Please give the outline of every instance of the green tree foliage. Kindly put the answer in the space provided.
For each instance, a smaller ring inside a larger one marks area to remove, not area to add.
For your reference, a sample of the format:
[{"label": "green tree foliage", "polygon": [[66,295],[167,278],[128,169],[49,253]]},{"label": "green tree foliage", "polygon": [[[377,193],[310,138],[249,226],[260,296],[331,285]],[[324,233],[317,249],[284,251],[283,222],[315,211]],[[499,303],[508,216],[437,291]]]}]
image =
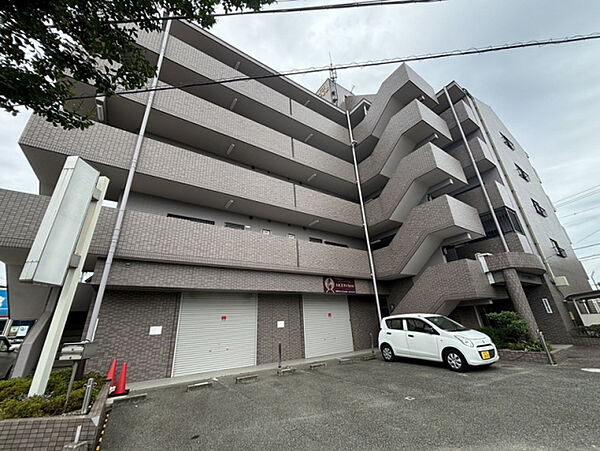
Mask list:
[{"label": "green tree foliage", "polygon": [[[184,16],[207,28],[215,23],[215,9],[220,5],[226,12],[246,8],[255,10],[275,0],[21,0],[4,0],[0,5],[0,107],[16,116],[19,105],[29,108],[53,123],[68,129],[91,126],[91,112],[74,112],[63,107],[73,95],[74,79],[96,87],[97,91],[110,97],[118,88],[133,89],[143,87],[156,70],[145,58],[143,50],[134,44],[140,30],[159,31],[165,21],[153,19],[165,16],[160,11],[168,11],[168,15]],[[135,24],[124,24],[133,20]]]},{"label": "green tree foliage", "polygon": [[[528,337],[530,327],[528,323],[519,317],[518,313],[511,311],[505,311],[498,313],[490,313],[486,315],[490,322],[491,326],[480,330],[490,337],[498,349],[505,349],[520,350],[536,352],[544,352],[543,344],[538,340],[534,340],[530,341]],[[550,351],[552,346],[549,346]]]}]

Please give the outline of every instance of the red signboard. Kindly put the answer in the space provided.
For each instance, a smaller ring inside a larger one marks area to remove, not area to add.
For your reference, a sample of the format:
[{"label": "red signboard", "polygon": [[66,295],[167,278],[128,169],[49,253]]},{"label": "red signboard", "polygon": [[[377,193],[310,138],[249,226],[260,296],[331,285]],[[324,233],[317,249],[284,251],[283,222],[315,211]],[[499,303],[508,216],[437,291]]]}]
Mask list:
[{"label": "red signboard", "polygon": [[356,292],[354,279],[347,279],[331,277],[323,277],[323,287],[324,293],[332,293],[355,294]]}]

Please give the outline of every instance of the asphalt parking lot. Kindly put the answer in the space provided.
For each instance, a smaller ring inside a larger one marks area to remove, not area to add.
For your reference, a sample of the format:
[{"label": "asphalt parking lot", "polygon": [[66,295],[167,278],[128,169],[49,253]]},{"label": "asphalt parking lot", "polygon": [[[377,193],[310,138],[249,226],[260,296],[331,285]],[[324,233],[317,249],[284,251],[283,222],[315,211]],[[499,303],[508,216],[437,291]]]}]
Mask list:
[{"label": "asphalt parking lot", "polygon": [[330,361],[327,367],[314,370],[300,368],[293,376],[279,377],[272,371],[260,373],[258,381],[247,384],[235,384],[235,377],[222,377],[211,387],[187,393],[184,385],[149,391],[146,400],[113,406],[101,450],[228,449],[429,449],[433,448],[506,449],[588,449],[600,447],[600,427],[598,413],[600,402],[600,373],[585,372],[575,367],[558,367],[521,363],[499,363],[487,369],[454,374],[439,365],[407,360],[390,363],[378,359],[342,365]]}]

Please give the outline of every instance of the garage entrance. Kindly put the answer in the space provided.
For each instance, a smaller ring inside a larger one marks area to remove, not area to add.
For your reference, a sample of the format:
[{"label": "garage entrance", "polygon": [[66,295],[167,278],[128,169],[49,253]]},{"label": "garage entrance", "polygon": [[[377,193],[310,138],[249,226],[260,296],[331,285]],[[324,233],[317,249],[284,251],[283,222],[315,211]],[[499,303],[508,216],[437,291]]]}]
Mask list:
[{"label": "garage entrance", "polygon": [[347,296],[315,295],[305,296],[303,298],[303,313],[305,340],[305,358],[354,351]]},{"label": "garage entrance", "polygon": [[184,293],[181,302],[172,376],[179,376],[189,374],[256,365],[257,329],[257,296],[252,294],[209,293]]}]

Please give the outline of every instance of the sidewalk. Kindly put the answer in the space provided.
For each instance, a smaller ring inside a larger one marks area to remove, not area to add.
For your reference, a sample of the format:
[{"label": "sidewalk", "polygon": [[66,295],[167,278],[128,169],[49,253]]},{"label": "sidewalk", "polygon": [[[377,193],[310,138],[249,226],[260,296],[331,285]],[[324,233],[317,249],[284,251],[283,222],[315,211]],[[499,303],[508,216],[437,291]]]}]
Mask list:
[{"label": "sidewalk", "polygon": [[[269,370],[276,370],[278,366],[278,362],[261,365],[208,372],[175,377],[130,383],[128,386],[131,392],[137,392],[178,385],[191,384],[210,379],[226,376],[231,376]],[[355,358],[367,354],[371,354],[371,350],[362,350],[349,353],[335,354],[312,358],[287,361],[282,361],[282,367],[291,366],[291,367],[304,366],[317,362],[333,362],[337,365],[336,359],[343,358]]]},{"label": "sidewalk", "polygon": [[585,368],[600,368],[600,346],[573,346],[567,351],[568,355],[566,359],[559,363],[560,366],[565,366]]}]

